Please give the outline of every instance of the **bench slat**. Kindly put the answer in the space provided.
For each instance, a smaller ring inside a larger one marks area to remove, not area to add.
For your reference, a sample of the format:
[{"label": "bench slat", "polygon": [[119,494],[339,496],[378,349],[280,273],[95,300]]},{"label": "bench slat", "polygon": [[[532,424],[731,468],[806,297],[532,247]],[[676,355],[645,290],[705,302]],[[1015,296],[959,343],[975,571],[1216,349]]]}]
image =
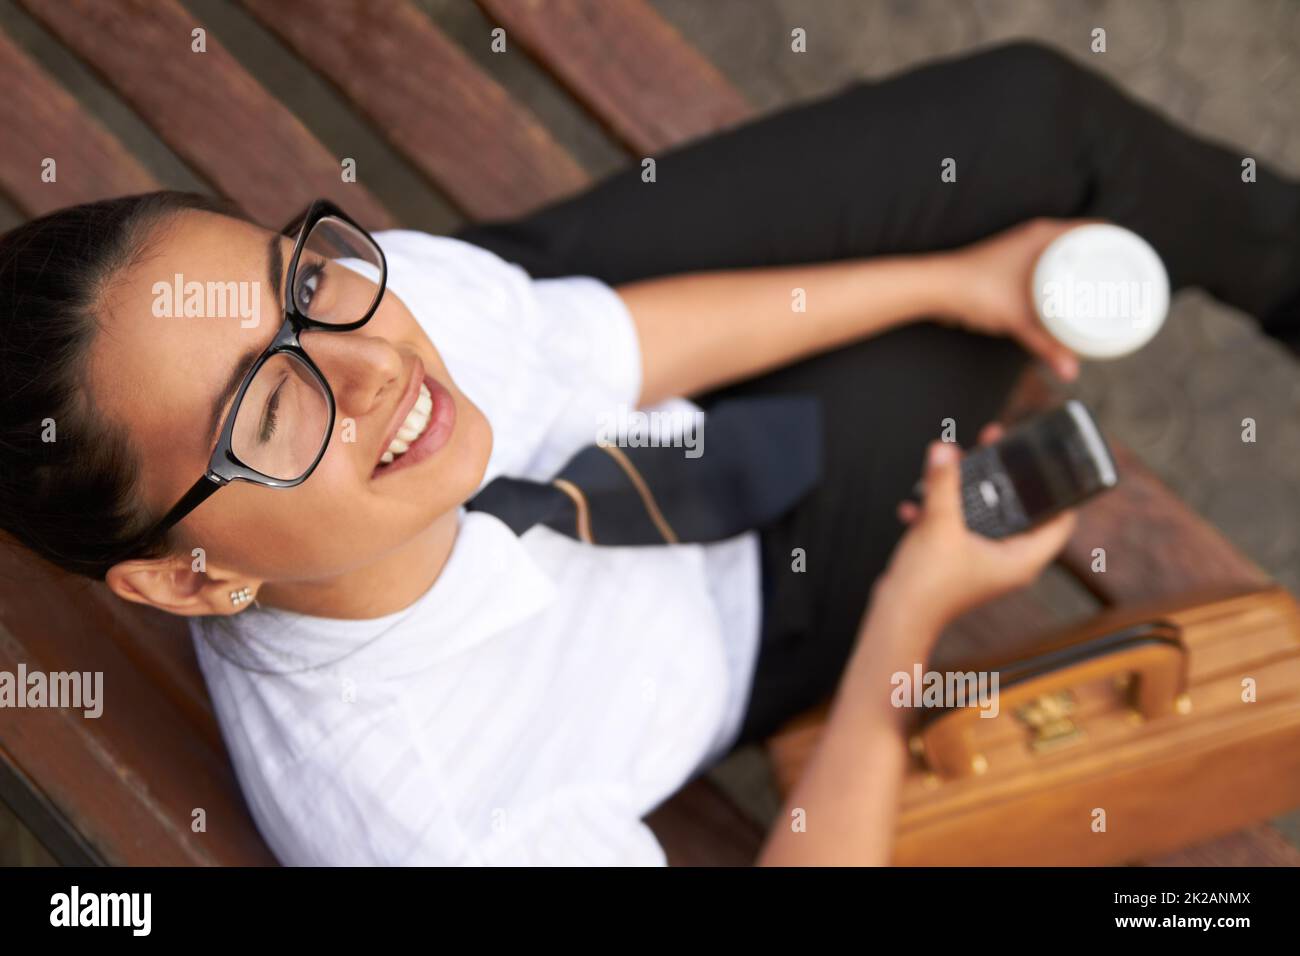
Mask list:
[{"label": "bench slat", "polygon": [[[34,217],[68,206],[116,195],[144,192],[159,188],[156,180],[99,122],[81,108],[77,101],[5,34],[0,33],[0,118],[0,128],[5,132],[4,147],[0,152],[0,187],[21,211]],[[56,161],[56,181],[51,183],[41,181],[42,163],[47,157]]]},{"label": "bench slat", "polygon": [[669,866],[749,866],[754,863],[763,842],[763,830],[740,811],[717,785],[705,777],[697,777],[646,817],[645,821],[663,848]]},{"label": "bench slat", "polygon": [[[1266,587],[1272,580],[1217,530],[1174,494],[1133,452],[1117,442],[1110,442],[1121,478],[1119,486],[1080,509],[1078,527],[1061,557],[1061,562],[1085,587],[1107,604],[1143,603],[1205,590],[1239,587],[1244,590]],[[1103,573],[1092,572],[1093,548],[1105,548],[1107,570]]]},{"label": "bench slat", "polygon": [[393,226],[394,219],[360,183],[343,183],[339,159],[333,156],[284,105],[267,93],[210,32],[206,36],[206,53],[191,53],[191,31],[202,23],[174,0],[20,0],[21,4],[111,84],[172,149],[219,190],[265,224],[278,228],[321,194],[335,200],[369,228]]},{"label": "bench slat", "polygon": [[[95,582],[74,581],[6,548],[0,552],[0,575],[7,584],[0,610],[0,668],[15,674],[21,662],[31,672],[102,672],[102,715],[87,719],[80,710],[45,708],[0,708],[0,743],[6,760],[39,786],[44,799],[108,862],[122,864],[257,864],[274,862],[251,821],[220,740],[159,690],[152,676],[138,669],[120,645],[122,621],[107,613],[96,594],[103,586]],[[136,639],[177,640],[176,624],[133,634]],[[205,810],[207,832],[191,831],[191,814],[196,807]]]},{"label": "bench slat", "polygon": [[621,0],[616,4],[595,0],[477,0],[486,13],[507,30],[508,41],[518,43],[556,78],[634,154],[649,155],[751,118],[753,108],[732,84],[644,0]]},{"label": "bench slat", "polygon": [[588,182],[587,174],[527,109],[516,103],[497,82],[481,70],[422,13],[405,0],[341,0],[324,5],[310,0],[243,0],[243,5],[341,90],[350,101],[372,118],[379,131],[473,220],[517,216],[543,203],[573,193]]},{"label": "bench slat", "polygon": [[106,634],[141,673],[145,674],[214,748],[224,751],[224,743],[204,680],[199,669],[192,642],[184,619],[122,600],[111,593],[106,586],[95,584],[90,590],[90,597],[116,625]]}]

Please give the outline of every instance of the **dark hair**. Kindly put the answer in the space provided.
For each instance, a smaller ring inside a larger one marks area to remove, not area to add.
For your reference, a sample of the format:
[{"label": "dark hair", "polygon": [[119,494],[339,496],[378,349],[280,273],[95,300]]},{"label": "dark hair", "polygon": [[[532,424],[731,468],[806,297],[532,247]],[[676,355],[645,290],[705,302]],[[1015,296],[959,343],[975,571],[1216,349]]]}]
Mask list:
[{"label": "dark hair", "polygon": [[148,252],[147,243],[163,220],[185,209],[240,216],[228,202],[192,193],[162,191],[77,205],[34,219],[0,237],[0,532],[65,570],[100,579],[123,555],[158,556],[166,552],[165,539],[141,540],[154,519],[135,500],[137,461],[124,429],[105,420],[84,385],[87,354],[100,324],[96,312],[114,276]]}]

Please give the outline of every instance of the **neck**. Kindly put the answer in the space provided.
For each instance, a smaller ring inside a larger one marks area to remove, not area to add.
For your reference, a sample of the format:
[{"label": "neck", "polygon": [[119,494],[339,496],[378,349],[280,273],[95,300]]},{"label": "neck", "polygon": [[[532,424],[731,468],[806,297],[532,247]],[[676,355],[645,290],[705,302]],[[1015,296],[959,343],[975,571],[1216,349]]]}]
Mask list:
[{"label": "neck", "polygon": [[418,536],[377,562],[333,578],[304,582],[266,583],[259,593],[259,604],[305,614],[342,619],[360,619],[380,617],[397,612],[411,605],[432,587],[446,565],[459,529],[459,513],[454,509],[438,519]]}]

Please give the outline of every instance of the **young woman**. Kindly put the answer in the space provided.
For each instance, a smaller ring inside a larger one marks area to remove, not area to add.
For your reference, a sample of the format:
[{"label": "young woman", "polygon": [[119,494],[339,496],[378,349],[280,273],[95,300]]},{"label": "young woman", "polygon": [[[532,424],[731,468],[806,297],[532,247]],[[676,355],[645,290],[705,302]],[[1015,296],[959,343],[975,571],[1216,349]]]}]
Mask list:
[{"label": "young woman", "polygon": [[[66,569],[104,580],[118,596],[191,618],[197,651],[242,786],[260,829],[283,863],[663,863],[663,853],[641,818],[709,764],[834,692],[828,732],[789,805],[806,811],[806,833],[778,818],[760,863],[885,863],[903,757],[904,714],[889,705],[890,675],[924,659],[942,626],[973,605],[1031,581],[1069,536],[1072,515],[997,544],[968,533],[960,516],[955,448],[931,440],[949,417],[966,444],[993,418],[1030,354],[1071,379],[1077,362],[1036,324],[1028,296],[1028,270],[1045,244],[1080,218],[1109,218],[1144,234],[1163,255],[1175,287],[1195,284],[1260,317],[1266,330],[1295,344],[1300,324],[1300,186],[1264,170],[1243,184],[1240,156],[1187,136],[1058,54],[1020,43],[844,91],[662,156],[653,184],[631,171],[521,221],[468,228],[453,239],[397,230],[371,237],[327,203],[279,236],[199,198],[165,192],[74,207],[22,226],[0,240],[0,525],[14,541]],[[629,547],[587,543],[542,524],[516,532],[492,512],[464,506],[499,476],[549,482],[619,408],[713,409],[726,397],[813,396],[823,449],[818,483],[777,518],[721,541]],[[166,301],[177,276],[204,289],[250,290],[258,307],[235,320]],[[924,504],[900,506],[925,459]],[[955,158],[956,182],[939,174]]]}]

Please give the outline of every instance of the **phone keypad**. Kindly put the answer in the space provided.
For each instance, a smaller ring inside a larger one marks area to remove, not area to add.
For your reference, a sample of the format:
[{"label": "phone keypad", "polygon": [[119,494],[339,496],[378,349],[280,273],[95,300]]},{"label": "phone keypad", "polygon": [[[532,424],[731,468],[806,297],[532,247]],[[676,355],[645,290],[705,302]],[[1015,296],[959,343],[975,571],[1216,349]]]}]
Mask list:
[{"label": "phone keypad", "polygon": [[971,452],[961,460],[963,512],[966,524],[973,531],[986,537],[999,539],[1026,529],[1029,525],[1029,520],[1000,458],[992,447],[984,447]]}]

